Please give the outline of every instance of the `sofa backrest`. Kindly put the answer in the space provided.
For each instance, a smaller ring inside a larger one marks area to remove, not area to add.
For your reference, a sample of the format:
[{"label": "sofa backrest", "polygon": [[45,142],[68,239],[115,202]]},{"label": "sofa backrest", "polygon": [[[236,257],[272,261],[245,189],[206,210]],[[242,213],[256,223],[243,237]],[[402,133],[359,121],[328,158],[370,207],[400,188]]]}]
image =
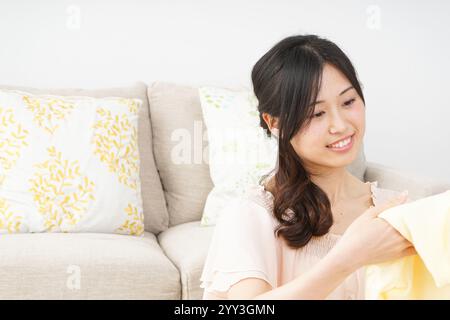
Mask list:
[{"label": "sofa backrest", "polygon": [[[150,105],[150,116],[152,124],[153,138],[153,149],[157,166],[161,179],[167,203],[169,216],[169,227],[192,221],[200,220],[207,197],[213,186],[209,171],[209,162],[207,132],[203,119],[198,92],[198,88],[162,82],[156,82],[148,87],[148,97]],[[362,181],[366,167],[363,148],[361,148],[359,156],[349,167],[349,171]],[[189,150],[190,154],[180,155],[181,149]],[[181,158],[189,160],[185,163],[177,163]]]},{"label": "sofa backrest", "polygon": [[[209,165],[202,159],[205,154],[208,161],[208,145],[206,129],[203,120],[197,88],[161,82],[156,82],[148,87],[148,97],[150,105],[150,116],[152,124],[153,138],[153,149],[157,166],[162,182],[169,213],[169,227],[184,223],[201,219],[203,208],[208,194],[213,186],[209,171]],[[186,150],[191,154],[178,154],[180,144],[186,146]],[[177,159],[184,157],[188,160],[184,163],[177,163]]]},{"label": "sofa backrest", "polygon": [[35,94],[45,94],[67,96],[84,96],[100,98],[103,97],[114,97],[137,98],[142,100],[143,104],[139,114],[138,135],[138,142],[141,164],[140,168],[141,188],[143,202],[145,230],[156,234],[168,228],[169,218],[161,183],[155,164],[152,148],[152,140],[151,125],[149,117],[149,111],[147,95],[147,85],[141,82],[137,82],[134,86],[88,90],[84,89],[39,89],[26,87],[8,86],[0,86],[0,89],[18,90]]}]

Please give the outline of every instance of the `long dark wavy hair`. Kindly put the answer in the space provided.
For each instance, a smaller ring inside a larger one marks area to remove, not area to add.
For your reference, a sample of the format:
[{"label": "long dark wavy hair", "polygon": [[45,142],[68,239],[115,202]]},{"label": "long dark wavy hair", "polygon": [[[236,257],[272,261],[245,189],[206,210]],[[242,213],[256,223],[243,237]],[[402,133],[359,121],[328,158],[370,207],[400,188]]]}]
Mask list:
[{"label": "long dark wavy hair", "polygon": [[320,87],[323,68],[326,63],[330,64],[342,72],[348,79],[364,102],[364,98],[356,72],[351,62],[344,52],[333,42],[315,35],[299,35],[286,38],[279,42],[258,60],[253,69],[251,75],[254,92],[258,100],[258,108],[260,115],[260,124],[270,137],[270,131],[262,116],[263,112],[278,118],[279,142],[278,168],[274,176],[274,206],[273,212],[279,223],[275,231],[276,236],[281,235],[290,247],[297,248],[305,246],[313,236],[322,236],[328,232],[333,223],[330,201],[324,191],[311,181],[310,174],[306,170],[302,161],[293,148],[290,142],[297,132],[308,125],[314,112],[314,106]]}]

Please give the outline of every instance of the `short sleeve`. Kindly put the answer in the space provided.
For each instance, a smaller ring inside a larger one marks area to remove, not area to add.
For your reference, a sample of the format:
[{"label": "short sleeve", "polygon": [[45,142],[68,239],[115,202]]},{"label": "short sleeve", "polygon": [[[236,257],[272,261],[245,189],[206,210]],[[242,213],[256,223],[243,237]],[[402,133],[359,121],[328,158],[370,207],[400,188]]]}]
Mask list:
[{"label": "short sleeve", "polygon": [[232,285],[245,278],[257,278],[267,281],[274,289],[277,284],[277,278],[279,255],[278,241],[275,237],[274,232],[276,221],[268,210],[254,201],[245,198],[234,200],[227,205],[220,214],[214,231],[200,280],[202,284],[199,286],[209,292],[226,292]]}]

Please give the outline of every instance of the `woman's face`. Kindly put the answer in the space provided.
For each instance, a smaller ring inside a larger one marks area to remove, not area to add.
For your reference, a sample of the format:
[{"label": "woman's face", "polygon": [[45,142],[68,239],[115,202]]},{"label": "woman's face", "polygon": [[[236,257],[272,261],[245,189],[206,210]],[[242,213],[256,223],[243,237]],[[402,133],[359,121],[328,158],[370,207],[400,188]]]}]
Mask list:
[{"label": "woman's face", "polygon": [[314,115],[309,125],[301,129],[290,141],[294,149],[303,161],[305,166],[313,173],[316,171],[320,172],[322,168],[339,168],[347,166],[355,160],[362,142],[365,130],[365,109],[363,101],[346,77],[337,69],[331,65],[325,64],[323,71],[321,85],[315,106]]}]

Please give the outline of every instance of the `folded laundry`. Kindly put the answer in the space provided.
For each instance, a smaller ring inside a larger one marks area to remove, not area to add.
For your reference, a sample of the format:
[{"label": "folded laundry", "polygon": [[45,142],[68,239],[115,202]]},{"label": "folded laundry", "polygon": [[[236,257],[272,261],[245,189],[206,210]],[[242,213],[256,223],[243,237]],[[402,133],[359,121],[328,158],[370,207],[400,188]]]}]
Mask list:
[{"label": "folded laundry", "polygon": [[378,215],[394,227],[415,246],[417,255],[410,256],[379,264],[367,266],[366,271],[365,295],[366,299],[450,299],[450,189],[448,191],[388,209]]}]

